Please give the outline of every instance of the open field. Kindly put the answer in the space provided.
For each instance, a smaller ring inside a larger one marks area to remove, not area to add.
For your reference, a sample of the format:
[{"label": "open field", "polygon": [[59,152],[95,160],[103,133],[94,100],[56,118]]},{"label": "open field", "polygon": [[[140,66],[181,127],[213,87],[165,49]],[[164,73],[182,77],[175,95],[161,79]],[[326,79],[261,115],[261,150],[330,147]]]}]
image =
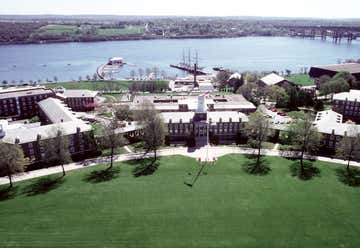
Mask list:
[{"label": "open field", "polygon": [[127,26],[127,27],[122,29],[116,28],[97,29],[97,34],[103,36],[110,36],[127,35],[140,34],[144,33],[145,30],[143,26]]},{"label": "open field", "polygon": [[44,26],[39,29],[38,31],[43,32],[47,34],[60,35],[64,33],[72,33],[76,32],[79,28],[77,26],[73,25],[62,25],[51,24]]},{"label": "open field", "polygon": [[294,74],[292,75],[286,78],[286,79],[299,85],[303,86],[307,86],[314,85],[314,80],[307,74]]},{"label": "open field", "polygon": [[139,247],[143,248],[170,247],[323,247],[359,247],[360,217],[360,188],[352,188],[344,185],[337,180],[335,170],[341,166],[320,162],[315,163],[321,170],[321,176],[305,182],[290,176],[289,166],[293,161],[273,157],[266,160],[271,163],[272,170],[268,176],[253,176],[245,174],[240,166],[248,160],[243,156],[229,155],[218,159],[214,167],[207,167],[192,189],[185,185],[183,181],[189,181],[196,173],[199,167],[194,159],[177,156],[161,158],[158,170],[152,175],[135,178],[130,171],[140,162],[128,162],[115,165],[121,170],[118,176],[109,181],[95,183],[89,176],[92,171],[103,169],[106,166],[98,166],[68,173],[63,181],[59,180],[57,184],[40,187],[39,179],[17,183],[17,192],[15,198],[0,201],[1,236],[0,247]]},{"label": "open field", "polygon": [[46,84],[46,87],[53,88],[59,87],[63,87],[67,89],[77,89],[98,90],[128,90],[129,85],[130,85],[134,82],[130,81],[127,81],[123,80],[125,81],[91,81],[71,82],[66,82],[52,83]]}]

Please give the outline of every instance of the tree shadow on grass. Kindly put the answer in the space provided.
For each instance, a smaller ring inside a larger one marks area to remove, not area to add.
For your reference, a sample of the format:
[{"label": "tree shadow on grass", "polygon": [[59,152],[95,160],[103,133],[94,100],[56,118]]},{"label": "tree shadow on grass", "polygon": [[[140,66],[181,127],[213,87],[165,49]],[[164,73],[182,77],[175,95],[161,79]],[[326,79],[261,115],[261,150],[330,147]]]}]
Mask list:
[{"label": "tree shadow on grass", "polygon": [[0,201],[10,200],[11,199],[15,198],[15,195],[16,197],[18,191],[18,187],[17,186],[11,187],[6,186],[8,187],[0,187]]},{"label": "tree shadow on grass", "polygon": [[53,176],[50,176],[46,177],[42,177],[38,179],[33,183],[25,187],[24,191],[23,189],[23,194],[27,195],[28,196],[34,196],[40,194],[45,194],[57,188],[62,185],[65,181],[64,177]]},{"label": "tree shadow on grass", "polygon": [[132,171],[132,175],[133,173],[134,177],[147,176],[154,174],[156,170],[157,170],[159,166],[159,162],[158,160],[150,159],[144,159],[140,160],[137,160],[132,162],[137,162],[135,165],[134,169]]},{"label": "tree shadow on grass", "polygon": [[356,168],[350,168],[350,175],[348,172],[346,169],[347,168],[340,168],[336,169],[336,174],[339,180],[340,181],[345,184],[352,187],[359,187],[360,185],[360,170]]},{"label": "tree shadow on grass", "polygon": [[302,180],[309,180],[316,176],[319,177],[320,175],[320,169],[319,169],[316,167],[314,167],[312,162],[308,161],[304,161],[304,168],[302,172],[301,168],[300,161],[293,162],[290,166],[291,175],[294,177],[297,177]]},{"label": "tree shadow on grass", "polygon": [[248,160],[242,165],[243,167],[243,169],[246,173],[254,175],[266,175],[271,171],[270,164],[264,157],[260,157],[259,163],[257,163],[257,156],[251,155],[249,155],[247,156]]},{"label": "tree shadow on grass", "polygon": [[94,183],[99,183],[109,181],[114,179],[118,177],[120,172],[120,168],[116,168],[112,167],[114,168],[108,168],[106,169],[93,171],[91,172],[87,175],[85,177],[83,180],[87,182]]}]

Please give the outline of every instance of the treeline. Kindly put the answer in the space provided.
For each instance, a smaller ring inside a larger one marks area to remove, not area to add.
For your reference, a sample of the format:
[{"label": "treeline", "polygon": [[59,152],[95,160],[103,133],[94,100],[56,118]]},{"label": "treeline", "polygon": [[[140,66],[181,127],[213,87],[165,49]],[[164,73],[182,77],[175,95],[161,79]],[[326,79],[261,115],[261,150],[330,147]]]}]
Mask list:
[{"label": "treeline", "polygon": [[168,90],[168,82],[166,81],[135,81],[137,82],[133,82],[129,87],[129,91],[132,92],[146,92],[155,93],[164,92]]},{"label": "treeline", "polygon": [[46,24],[44,23],[31,22],[27,23],[16,23],[4,22],[0,22],[0,43],[9,43],[24,42],[29,41],[31,40],[31,36],[33,32]]}]

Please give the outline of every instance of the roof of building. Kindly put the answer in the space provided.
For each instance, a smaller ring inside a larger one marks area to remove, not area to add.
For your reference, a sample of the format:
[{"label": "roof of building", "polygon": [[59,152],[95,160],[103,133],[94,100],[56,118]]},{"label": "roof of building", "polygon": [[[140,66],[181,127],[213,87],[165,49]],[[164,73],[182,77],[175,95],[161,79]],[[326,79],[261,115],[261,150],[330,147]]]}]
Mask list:
[{"label": "roof of building", "polygon": [[[235,111],[209,111],[211,112],[207,112],[207,121],[209,122],[211,118],[211,123],[216,123],[221,121],[224,122],[230,122],[230,118],[233,122],[238,122],[240,118],[242,122],[246,122],[248,121],[248,117],[243,113],[242,113]],[[191,123],[193,118],[194,118],[195,112],[163,112],[165,113],[161,113],[161,115],[165,123],[169,123],[171,119],[172,124],[173,123],[180,123],[180,119],[182,123]]]},{"label": "roof of building", "polygon": [[64,105],[63,102],[58,99],[52,98],[48,98],[44,100],[43,100],[38,103],[39,108],[44,112],[48,119],[51,123],[58,123],[74,121],[78,121],[74,113],[69,110],[69,108]]},{"label": "roof of building", "polygon": [[45,87],[20,87],[22,88],[14,87],[10,87],[12,88],[2,89],[0,91],[0,99],[4,99],[11,98],[27,96],[45,94],[50,94],[55,93],[50,89],[45,89]]},{"label": "roof of building", "polygon": [[84,97],[91,98],[95,97],[98,93],[97,91],[83,90],[69,90],[65,89],[61,91],[63,92],[59,92],[56,94],[63,98],[80,98]]},{"label": "roof of building", "polygon": [[338,72],[344,71],[347,72],[352,73],[350,74],[360,73],[360,63],[346,63],[342,64],[324,65],[312,66],[312,68],[316,68],[320,69],[333,71]]},{"label": "roof of building", "polygon": [[344,92],[338,93],[333,95],[333,100],[341,100],[356,101],[360,101],[360,90],[350,90],[350,92]]},{"label": "roof of building", "polygon": [[[179,111],[179,105],[187,105],[189,111],[197,109],[198,96],[196,95],[191,96],[185,95],[173,95],[171,96],[135,96],[134,100],[130,104],[130,109],[141,109],[142,106],[150,102],[154,104],[155,108],[160,111],[170,111],[168,110]],[[250,102],[245,99],[242,95],[238,94],[232,94],[230,95],[207,95],[205,101],[207,105],[213,105],[215,109],[237,109],[240,111],[243,109],[256,109],[256,107]]]},{"label": "roof of building", "polygon": [[[347,123],[342,123],[343,117],[342,115],[338,113],[331,110],[327,111],[324,111],[318,112],[316,118],[314,122],[314,126],[317,128],[320,133],[339,135],[337,136],[343,136],[346,134],[352,136],[357,135],[351,130],[354,128],[358,130],[360,131],[360,125],[351,124]],[[359,133],[358,131],[356,132]]]},{"label": "roof of building", "polygon": [[242,75],[241,74],[236,72],[237,73],[233,73],[229,78],[229,80],[234,79],[241,79],[242,77]]},{"label": "roof of building", "polygon": [[260,79],[262,82],[269,86],[276,85],[276,84],[281,82],[285,80],[284,78],[274,73],[272,73]]},{"label": "roof of building", "polygon": [[19,142],[19,144],[23,144],[33,142],[37,140],[39,134],[42,141],[44,140],[56,137],[57,133],[57,130],[61,130],[64,135],[69,135],[77,133],[78,127],[80,132],[91,131],[91,126],[81,121],[77,122],[67,122],[48,125],[30,128],[25,127],[15,128],[10,128],[5,131],[5,136],[1,140],[6,143],[15,144],[17,139]]}]

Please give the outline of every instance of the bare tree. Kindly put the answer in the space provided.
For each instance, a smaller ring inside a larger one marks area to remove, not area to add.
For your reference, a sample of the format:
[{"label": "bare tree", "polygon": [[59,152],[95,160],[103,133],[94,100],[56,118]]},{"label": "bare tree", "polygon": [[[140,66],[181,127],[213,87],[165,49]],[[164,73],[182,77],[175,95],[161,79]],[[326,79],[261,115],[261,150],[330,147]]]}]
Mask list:
[{"label": "bare tree", "polygon": [[141,68],[139,68],[138,72],[140,80],[142,80],[144,76],[144,70]]},{"label": "bare tree", "polygon": [[126,144],[125,139],[122,135],[117,133],[118,125],[117,120],[113,118],[110,123],[106,125],[102,131],[102,136],[100,140],[100,144],[103,148],[108,149],[110,149],[110,165],[108,169],[111,169],[113,166],[113,161],[115,150],[118,147],[122,146]]},{"label": "bare tree", "polygon": [[292,123],[288,128],[288,137],[290,137],[290,141],[294,149],[300,152],[300,157],[301,173],[304,174],[304,161],[303,163],[305,153],[310,153],[314,151],[318,148],[320,141],[320,135],[317,130],[317,128],[313,126],[313,122],[312,118],[309,114],[305,114],[303,119],[299,119]]},{"label": "bare tree", "polygon": [[148,152],[152,151],[154,154],[154,161],[158,160],[157,159],[157,150],[164,144],[165,136],[165,127],[163,121],[154,107],[152,103],[147,102],[143,104],[142,109],[134,113],[135,120],[137,120],[140,124],[144,126],[144,134],[142,138],[144,142],[144,149]]},{"label": "bare tree", "polygon": [[0,171],[2,171],[6,173],[9,179],[10,187],[10,188],[13,187],[12,176],[15,173],[24,171],[25,168],[27,164],[27,160],[24,157],[23,151],[19,145],[8,144],[6,143],[0,142]]},{"label": "bare tree", "polygon": [[257,153],[257,160],[256,165],[259,166],[261,153],[261,150],[263,142],[269,137],[271,133],[269,120],[263,114],[259,112],[254,112],[256,113],[252,113],[249,117],[249,121],[246,125],[246,130],[248,134],[249,138],[249,142],[251,146],[256,148],[258,152]]},{"label": "bare tree", "polygon": [[350,126],[349,127],[345,135],[342,139],[337,145],[336,152],[338,156],[348,161],[347,166],[347,172],[349,176],[351,173],[350,166],[350,162],[352,159],[356,159],[360,157],[360,131],[357,125],[354,124]]},{"label": "bare tree", "polygon": [[54,136],[54,138],[48,139],[41,141],[41,145],[43,146],[45,151],[44,154],[43,161],[49,163],[53,163],[60,164],[62,168],[63,176],[67,175],[66,174],[64,166],[64,164],[69,163],[73,160],[71,160],[70,148],[69,137],[65,135],[65,133],[62,129],[58,128],[51,130],[51,133],[48,135]]}]

